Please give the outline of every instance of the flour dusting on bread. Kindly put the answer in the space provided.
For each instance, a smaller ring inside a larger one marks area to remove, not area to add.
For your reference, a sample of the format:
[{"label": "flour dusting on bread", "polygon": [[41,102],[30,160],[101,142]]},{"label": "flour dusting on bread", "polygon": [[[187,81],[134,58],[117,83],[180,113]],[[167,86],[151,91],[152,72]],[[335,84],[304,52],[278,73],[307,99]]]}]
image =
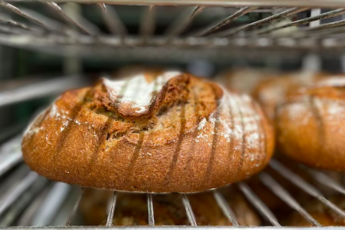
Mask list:
[{"label": "flour dusting on bread", "polygon": [[[104,78],[103,83],[113,103],[114,104],[118,103],[123,104],[130,104],[130,106],[137,114],[141,114],[147,111],[153,100],[155,96],[155,92],[159,92],[168,81],[172,78],[182,73],[175,71],[168,71],[159,76],[149,83],[144,74],[138,75],[134,77],[127,80],[119,81],[112,81]],[[124,90],[125,86],[127,90]],[[131,87],[126,87],[128,85]]]}]

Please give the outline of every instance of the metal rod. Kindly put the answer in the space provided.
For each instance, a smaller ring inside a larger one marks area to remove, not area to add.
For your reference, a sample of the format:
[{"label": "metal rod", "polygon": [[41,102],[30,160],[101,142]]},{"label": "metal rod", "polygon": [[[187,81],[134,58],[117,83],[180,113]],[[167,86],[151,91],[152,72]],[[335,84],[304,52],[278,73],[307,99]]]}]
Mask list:
[{"label": "metal rod", "polygon": [[106,225],[107,227],[111,227],[113,225],[113,221],[116,205],[117,196],[117,192],[115,190],[112,197],[113,198],[109,200],[110,204],[110,210],[108,214]]},{"label": "metal rod", "polygon": [[18,221],[17,220],[18,225],[23,226],[32,226],[32,221],[40,207],[44,204],[45,199],[47,195],[51,189],[52,186],[49,183],[48,179],[44,178],[45,177],[41,177],[37,180],[45,180],[45,181],[48,185],[43,188],[31,201],[30,205],[24,212],[20,217]]},{"label": "metal rod", "polygon": [[243,7],[228,17],[224,19],[220,22],[216,24],[201,30],[201,31],[194,33],[193,32],[190,36],[194,37],[208,35],[216,31],[222,27],[230,23],[236,19],[256,9],[258,7]]},{"label": "metal rod", "polygon": [[2,201],[0,204],[0,216],[2,215],[4,211],[12,205],[17,199],[19,197],[37,180],[38,176],[39,175],[34,172],[30,172],[21,182],[12,189],[12,188],[2,197]]},{"label": "metal rod", "polygon": [[70,76],[66,77],[63,77],[50,80],[46,80],[41,82],[34,83],[14,89],[7,91],[0,92],[0,107],[11,104],[32,99],[42,97],[42,96],[53,95],[75,87],[79,87],[87,83],[81,77],[77,76]]},{"label": "metal rod", "polygon": [[84,191],[85,191],[83,187],[81,187],[78,197],[75,204],[68,217],[68,219],[65,224],[65,226],[70,226],[72,221],[73,221],[74,218],[77,210],[79,206],[82,196],[83,198]]},{"label": "metal rod", "polygon": [[252,27],[256,27],[273,21],[276,20],[296,14],[300,12],[308,10],[310,8],[299,8],[295,7],[281,12],[265,18],[248,24],[246,25],[220,32],[213,35],[213,36],[218,37],[232,36],[240,32],[248,29]]},{"label": "metal rod", "polygon": [[306,212],[296,200],[281,186],[270,176],[266,173],[261,173],[259,176],[262,182],[275,194],[287,204],[292,208],[298,212],[308,221],[315,226],[321,226],[310,214]]},{"label": "metal rod", "polygon": [[96,4],[100,7],[102,14],[102,16],[107,25],[108,28],[110,32],[114,35],[118,34],[122,39],[123,39],[127,32],[126,28],[123,23],[118,16],[115,10],[112,6],[107,7],[106,4],[102,3],[98,3],[100,4]]},{"label": "metal rod", "polygon": [[0,6],[1,6],[11,11],[16,14],[26,18],[31,21],[40,26],[46,30],[50,32],[57,32],[62,34],[66,34],[67,33],[59,28],[51,26],[53,25],[48,25],[40,20],[31,16],[18,8],[6,2],[2,1],[0,1]]},{"label": "metal rod", "polygon": [[17,222],[18,218],[22,216],[22,213],[28,206],[31,207],[32,202],[35,198],[44,188],[47,184],[48,180],[46,178],[40,177],[39,177],[30,188],[27,189],[22,195],[17,198],[16,202],[12,204],[0,219],[0,228],[3,227],[7,227],[12,225]]},{"label": "metal rod", "polygon": [[313,31],[318,30],[331,28],[343,26],[345,25],[345,20],[339,20],[339,21],[327,23],[322,24],[317,26],[307,28],[303,31]]},{"label": "metal rod", "polygon": [[42,206],[38,209],[36,214],[32,222],[33,227],[34,226],[43,226],[50,225],[63,203],[67,197],[69,193],[71,188],[70,185],[64,183],[58,182],[56,182],[52,187],[47,196]]},{"label": "metal rod", "polygon": [[249,34],[251,36],[261,35],[262,34],[269,33],[276,30],[285,28],[293,26],[297,26],[309,23],[315,21],[328,18],[334,17],[345,13],[345,9],[335,9],[337,10],[330,11],[326,13],[321,14],[313,17],[306,18],[295,21],[281,25],[276,26],[269,28],[265,28],[261,30],[255,31]]},{"label": "metal rod", "polygon": [[188,198],[187,195],[183,194],[181,194],[182,198],[182,200],[184,207],[186,211],[186,212],[190,225],[196,227],[194,226],[198,226],[197,225],[194,213],[191,206]]},{"label": "metal rod", "polygon": [[54,2],[47,2],[46,4],[58,14],[67,21],[78,28],[86,34],[93,35],[99,34],[98,33],[97,29],[96,32],[91,26],[91,28],[86,26],[88,25],[82,25],[68,16],[64,13],[60,6],[59,6]]},{"label": "metal rod", "polygon": [[152,194],[147,194],[147,198],[148,214],[148,220],[149,226],[155,226],[154,209],[153,205],[153,201]]},{"label": "metal rod", "polygon": [[281,226],[278,221],[274,214],[270,211],[268,207],[263,203],[249,187],[248,185],[242,182],[241,181],[238,185],[240,189],[244,194],[247,198],[262,215],[264,217],[274,226]]},{"label": "metal rod", "polygon": [[166,31],[165,34],[167,36],[167,40],[169,40],[173,37],[175,37],[179,35],[184,31],[197,15],[199,15],[205,8],[206,7],[199,6],[195,6],[190,13],[188,10],[188,14],[187,17],[183,14],[174,21]]},{"label": "metal rod", "polygon": [[[0,143],[17,134],[22,130],[24,129],[25,125],[24,123],[18,123],[16,124],[11,126],[7,128],[1,130],[0,137]],[[1,149],[0,151],[1,152]],[[1,153],[0,154],[1,156]]]},{"label": "metal rod", "polygon": [[16,165],[20,162],[22,161],[22,153],[19,151],[9,154],[6,155],[5,159],[0,158],[2,161],[0,163],[0,176],[2,175]]},{"label": "metal rod", "polygon": [[25,30],[30,31],[28,32],[32,32],[36,34],[42,34],[43,31],[42,31],[38,29],[27,25],[22,23],[11,20],[0,19],[0,22],[6,25],[8,25]]},{"label": "metal rod", "polygon": [[330,177],[324,173],[316,170],[305,167],[306,166],[301,166],[301,168],[302,168],[317,181],[321,184],[336,191],[345,195],[345,188],[341,184]]},{"label": "metal rod", "polygon": [[3,33],[16,35],[20,36],[26,34],[28,34],[28,31],[21,29],[17,27],[12,27],[5,25],[0,25],[0,31]]},{"label": "metal rod", "polygon": [[232,224],[233,226],[238,227],[239,225],[236,217],[234,213],[223,196],[219,191],[215,190],[213,190],[213,194],[216,201],[218,205],[221,209],[224,214]]},{"label": "metal rod", "polygon": [[155,7],[152,5],[148,7],[147,8],[144,13],[141,25],[140,26],[140,33],[143,39],[143,43],[147,43],[151,35],[152,36],[154,34],[155,28]]},{"label": "metal rod", "polygon": [[2,145],[0,148],[0,176],[4,174],[9,170],[20,162],[22,161],[21,145],[22,135],[18,135]]},{"label": "metal rod", "polygon": [[307,183],[307,182],[277,161],[275,160],[271,160],[269,164],[269,165],[287,179],[307,193],[312,196],[316,198],[327,206],[338,214],[343,218],[345,218],[345,212],[334,204],[326,199],[315,187]]},{"label": "metal rod", "polygon": [[[177,0],[133,0],[129,1],[121,0],[107,0],[107,4],[128,5],[186,5],[193,6],[191,5],[225,6],[257,6],[261,7],[270,6],[274,6],[289,7],[293,6],[300,7],[325,7],[330,8],[343,7],[344,5],[343,0],[313,0],[312,2],[309,0],[255,0],[201,0],[183,0],[185,1]],[[95,0],[70,0],[71,2],[82,3],[100,3]],[[58,0],[54,2],[64,2],[67,0]],[[44,2],[48,2],[51,0],[39,0]],[[15,0],[8,0],[11,1],[17,1]]]}]

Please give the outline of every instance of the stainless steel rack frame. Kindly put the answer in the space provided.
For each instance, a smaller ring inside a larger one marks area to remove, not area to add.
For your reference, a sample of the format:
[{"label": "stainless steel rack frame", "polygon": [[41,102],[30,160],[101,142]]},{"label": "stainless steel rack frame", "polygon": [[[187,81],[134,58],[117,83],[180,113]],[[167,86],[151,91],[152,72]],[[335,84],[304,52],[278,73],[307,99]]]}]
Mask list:
[{"label": "stainless steel rack frame", "polygon": [[[345,12],[345,2],[341,0],[293,0],[289,1],[281,0],[274,1],[266,0],[239,1],[229,0],[210,1],[206,0],[161,0],[138,0],[134,1],[112,0],[101,2],[93,0],[73,0],[68,2],[92,4],[102,16],[104,25],[108,29],[105,33],[75,10],[71,10],[67,7],[60,7],[57,3],[67,1],[38,1],[57,17],[49,18],[39,13],[22,7],[17,7],[18,2],[0,1],[0,5],[8,15],[4,17],[0,16],[0,44],[23,48],[27,48],[62,55],[78,55],[84,57],[97,55],[102,56],[115,56],[115,54],[136,56],[138,50],[138,56],[143,52],[149,57],[166,56],[172,55],[177,58],[183,56],[187,57],[199,52],[202,47],[204,53],[212,55],[215,51],[225,58],[250,50],[258,50],[262,51],[273,50],[287,51],[296,50],[300,52],[326,52],[343,51],[345,46],[345,19],[341,18]],[[128,34],[126,25],[116,12],[119,5],[141,5],[144,12],[138,26],[138,34]],[[232,7],[232,11],[220,21],[207,21],[204,28],[194,31],[188,29],[195,19],[213,8],[213,6]],[[164,34],[156,34],[157,12],[174,8],[178,7],[183,8],[184,12],[177,16],[167,25]],[[271,13],[266,17],[253,20],[239,26],[234,23],[241,18],[262,11]],[[23,20],[12,19],[11,14]],[[324,23],[324,19],[332,20]],[[147,48],[151,48],[150,52],[147,52]]]}]

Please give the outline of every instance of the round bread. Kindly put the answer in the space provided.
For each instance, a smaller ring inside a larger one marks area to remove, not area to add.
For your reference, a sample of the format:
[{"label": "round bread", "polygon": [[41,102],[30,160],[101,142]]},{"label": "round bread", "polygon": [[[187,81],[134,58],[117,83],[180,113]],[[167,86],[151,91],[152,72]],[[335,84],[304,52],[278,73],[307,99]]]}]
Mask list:
[{"label": "round bread", "polygon": [[187,74],[175,72],[166,72],[156,75],[141,75],[122,81],[111,81],[103,78],[94,87],[68,91],[55,101],[52,106],[40,115],[26,133],[22,143],[24,160],[33,170],[50,179],[81,186],[123,191],[164,193],[171,192],[199,192],[223,186],[246,178],[260,171],[268,162],[272,154],[274,141],[272,128],[258,106],[248,97],[225,91],[218,85]]},{"label": "round bread", "polygon": [[305,72],[297,74],[291,74],[284,76],[277,77],[273,77],[260,81],[254,88],[251,95],[259,102],[263,109],[270,118],[273,119],[275,115],[276,106],[280,103],[283,102],[287,94],[299,87],[309,85],[319,79],[322,79],[323,74],[317,74],[310,72]]},{"label": "round bread", "polygon": [[345,78],[333,79],[318,81],[314,86],[301,89],[296,92],[289,95],[283,104],[278,107],[277,111],[276,122],[278,149],[283,153],[295,160],[309,165],[315,167],[345,172],[345,84]]},{"label": "round bread", "polygon": [[[113,221],[113,226],[125,226],[148,225],[147,196],[142,194],[118,193],[115,211]],[[153,195],[153,203],[155,222],[155,226],[168,225],[190,225],[187,216],[180,194],[168,194],[166,195]],[[189,200],[198,226],[212,225],[213,226],[230,226],[232,225],[217,204],[211,191],[210,192],[188,195]],[[84,195],[80,203],[80,208],[83,220],[83,224],[88,226],[92,225],[94,226],[105,225],[107,217],[107,204],[111,197],[111,192],[96,190],[86,190]],[[242,226],[260,226],[261,222],[258,216],[248,203],[242,194],[232,189],[226,188],[223,193],[226,200],[234,212],[238,222]]]}]

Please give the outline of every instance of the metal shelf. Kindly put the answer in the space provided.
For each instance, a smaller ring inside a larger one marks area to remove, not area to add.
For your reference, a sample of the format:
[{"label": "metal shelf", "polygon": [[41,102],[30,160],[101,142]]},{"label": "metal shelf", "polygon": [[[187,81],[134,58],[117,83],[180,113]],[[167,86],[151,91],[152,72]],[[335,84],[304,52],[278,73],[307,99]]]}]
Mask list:
[{"label": "metal shelf", "polygon": [[[84,4],[74,5],[71,9],[67,6],[61,7],[56,2],[42,2],[38,3],[50,10],[51,18],[42,15],[42,12],[34,12],[22,7],[15,7],[19,3],[0,2],[0,6],[9,14],[7,19],[0,16],[0,44],[22,48],[31,49],[63,55],[71,55],[90,56],[97,55],[102,56],[104,52],[113,55],[126,49],[130,52],[134,48],[153,48],[163,50],[157,54],[164,55],[164,49],[173,48],[182,54],[202,48],[213,49],[223,49],[230,51],[235,48],[240,48],[244,51],[257,49],[266,50],[292,49],[300,51],[319,52],[329,50],[344,50],[345,20],[341,18],[345,12],[344,8],[329,9],[333,7],[345,7],[345,1],[311,1],[303,1],[299,0],[285,1],[197,1],[174,1],[106,1],[117,6],[98,3],[92,5],[103,19],[103,24],[97,26],[74,9]],[[119,17],[116,10],[122,10],[119,4],[128,5],[150,5],[141,7],[142,16],[136,25],[139,31],[135,34],[128,34],[126,22]],[[218,21],[210,20],[204,21],[205,25],[201,29],[192,27],[195,18],[205,15],[213,9],[206,5],[237,6],[232,8],[226,8],[229,14]],[[170,7],[174,8],[179,7],[184,11],[162,27],[166,31],[157,33],[156,22],[160,20],[157,15],[159,11],[168,12]],[[256,15],[262,11],[266,12],[266,16],[259,18],[250,16]],[[250,20],[244,24],[242,18],[246,17]],[[314,7],[328,7],[322,11]],[[195,5],[190,7],[180,5]],[[146,53],[151,56],[151,51]]]},{"label": "metal shelf", "polygon": [[[64,2],[87,3],[100,3],[122,5],[173,5],[177,6],[188,5],[220,6],[283,6],[287,7],[291,6],[302,7],[325,7],[329,8],[344,7],[345,5],[344,0],[133,0],[129,1],[121,0],[109,0],[105,1],[91,0],[58,0],[54,2]],[[44,2],[51,2],[48,0],[38,0]],[[16,2],[19,0],[11,0],[10,1]],[[21,0],[24,1],[30,1],[28,0]]]}]

